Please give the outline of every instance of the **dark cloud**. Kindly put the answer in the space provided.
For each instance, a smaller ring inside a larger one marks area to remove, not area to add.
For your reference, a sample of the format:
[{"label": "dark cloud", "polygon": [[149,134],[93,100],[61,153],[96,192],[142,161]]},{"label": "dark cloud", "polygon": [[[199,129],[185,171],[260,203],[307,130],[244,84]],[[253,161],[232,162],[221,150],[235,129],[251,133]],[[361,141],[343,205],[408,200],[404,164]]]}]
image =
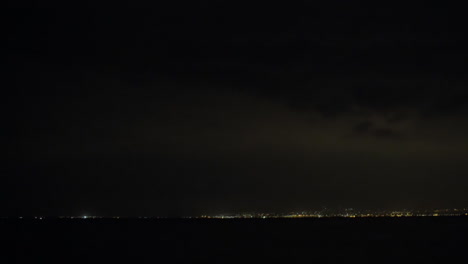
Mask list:
[{"label": "dark cloud", "polygon": [[378,137],[387,138],[392,138],[394,139],[401,138],[401,135],[395,131],[391,129],[387,128],[380,128],[382,129],[377,129],[374,131],[374,135]]},{"label": "dark cloud", "polygon": [[354,128],[355,131],[359,133],[365,133],[369,131],[373,125],[372,123],[368,121],[364,121],[357,124]]},{"label": "dark cloud", "polygon": [[369,121],[364,121],[355,125],[353,129],[356,135],[360,136],[371,137],[373,136],[384,139],[402,139],[403,135],[398,131],[389,127],[379,127],[371,122]]}]

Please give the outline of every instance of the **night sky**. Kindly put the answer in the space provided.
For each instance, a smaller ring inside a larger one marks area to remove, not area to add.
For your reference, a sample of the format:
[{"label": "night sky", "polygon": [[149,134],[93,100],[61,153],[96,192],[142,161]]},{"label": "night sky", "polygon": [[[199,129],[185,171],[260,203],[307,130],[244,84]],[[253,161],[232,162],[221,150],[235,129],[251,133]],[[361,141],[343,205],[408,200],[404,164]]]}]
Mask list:
[{"label": "night sky", "polygon": [[359,6],[355,4],[314,5],[312,0],[295,4],[274,5],[206,4],[188,5],[184,2],[144,9],[96,10],[17,9],[6,12],[4,37],[6,66],[1,102],[3,114],[0,139],[6,154],[1,167],[0,215],[69,215],[172,216],[248,212],[286,212],[327,208],[408,209],[467,207],[468,203],[468,45],[463,10],[456,7],[432,6]]}]

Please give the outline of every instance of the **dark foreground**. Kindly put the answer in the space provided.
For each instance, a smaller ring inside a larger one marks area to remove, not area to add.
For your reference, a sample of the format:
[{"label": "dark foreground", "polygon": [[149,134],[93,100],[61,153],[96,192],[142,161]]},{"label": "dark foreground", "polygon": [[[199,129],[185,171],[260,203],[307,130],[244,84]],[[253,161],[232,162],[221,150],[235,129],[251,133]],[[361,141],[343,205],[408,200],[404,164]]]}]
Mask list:
[{"label": "dark foreground", "polygon": [[235,219],[225,220],[217,219],[91,219],[0,220],[0,238],[4,244],[1,249],[1,263],[48,263],[52,262],[67,263],[75,262],[132,263],[306,263],[468,263],[468,217],[427,217],[421,218],[291,219]]}]

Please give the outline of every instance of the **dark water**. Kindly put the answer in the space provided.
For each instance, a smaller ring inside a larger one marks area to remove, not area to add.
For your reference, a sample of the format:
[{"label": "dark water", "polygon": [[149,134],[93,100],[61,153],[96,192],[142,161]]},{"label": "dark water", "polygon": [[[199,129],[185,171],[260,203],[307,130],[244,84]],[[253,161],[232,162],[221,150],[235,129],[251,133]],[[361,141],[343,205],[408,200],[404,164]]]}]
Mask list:
[{"label": "dark water", "polygon": [[234,219],[227,220],[201,219],[149,219],[45,220],[0,220],[0,238],[3,243],[0,263],[78,263],[100,262],[105,263],[310,263],[401,263],[468,263],[468,217],[435,217],[433,218],[373,218],[351,219]]}]

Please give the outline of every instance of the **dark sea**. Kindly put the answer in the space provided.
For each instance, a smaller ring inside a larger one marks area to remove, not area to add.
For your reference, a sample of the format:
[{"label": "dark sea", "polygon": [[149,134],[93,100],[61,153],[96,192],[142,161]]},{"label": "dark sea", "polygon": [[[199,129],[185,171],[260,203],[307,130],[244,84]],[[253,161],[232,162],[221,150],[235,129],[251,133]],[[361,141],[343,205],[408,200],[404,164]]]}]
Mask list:
[{"label": "dark sea", "polygon": [[468,217],[416,217],[412,218],[333,218],[307,219],[57,219],[6,219],[0,220],[0,238],[2,243],[0,263],[252,263],[468,263]]}]

